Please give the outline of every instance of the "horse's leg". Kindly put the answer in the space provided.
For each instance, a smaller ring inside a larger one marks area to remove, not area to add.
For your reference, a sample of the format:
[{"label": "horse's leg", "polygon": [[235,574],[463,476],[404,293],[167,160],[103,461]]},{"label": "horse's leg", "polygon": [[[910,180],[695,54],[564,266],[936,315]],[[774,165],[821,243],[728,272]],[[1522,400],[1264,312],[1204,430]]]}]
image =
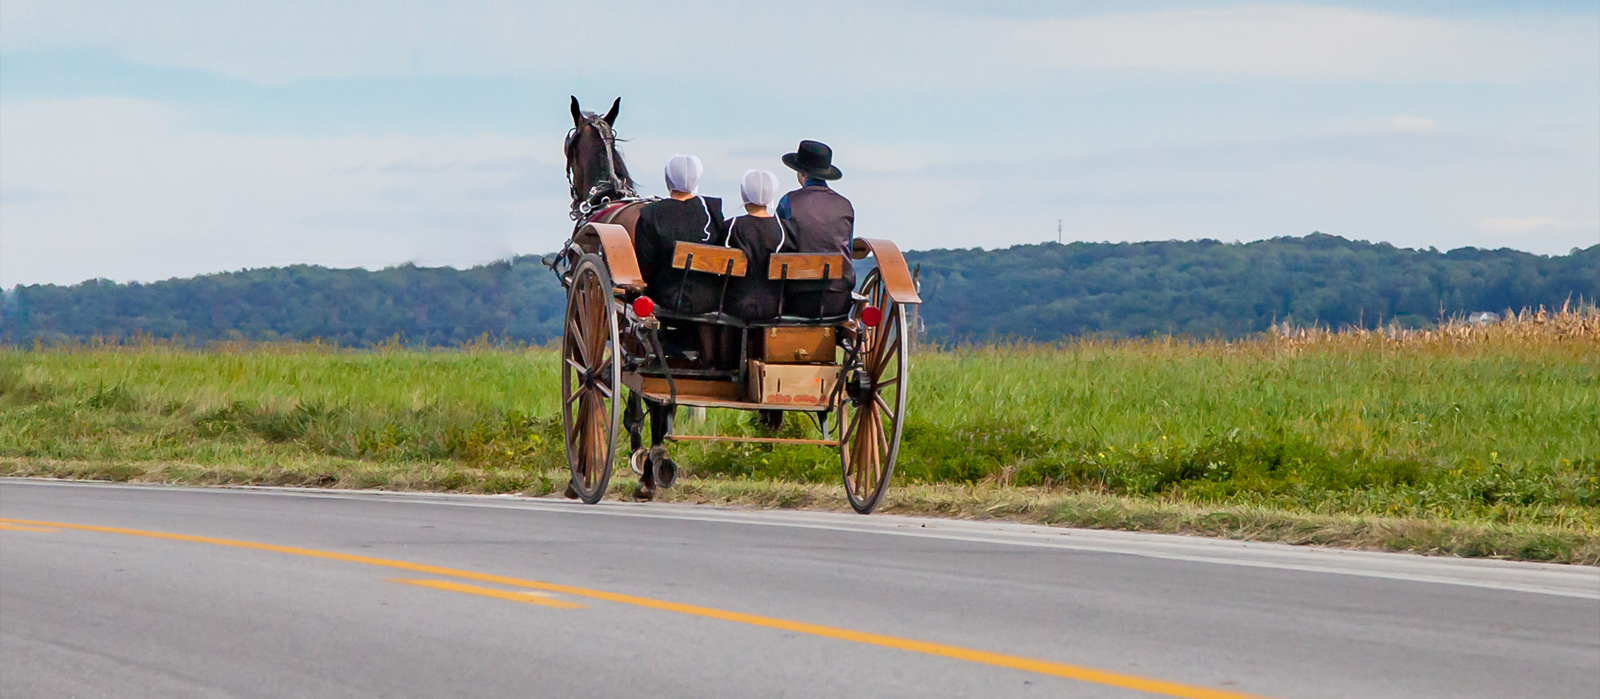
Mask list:
[{"label": "horse's leg", "polygon": [[644,405],[642,397],[630,390],[623,420],[624,427],[629,432],[630,448],[630,454],[642,447],[642,434],[645,415]]},{"label": "horse's leg", "polygon": [[633,492],[633,498],[641,500],[653,500],[657,491],[656,463],[668,459],[664,443],[670,427],[672,414],[675,410],[656,403],[650,403],[648,409],[651,425],[651,449],[638,485]]}]

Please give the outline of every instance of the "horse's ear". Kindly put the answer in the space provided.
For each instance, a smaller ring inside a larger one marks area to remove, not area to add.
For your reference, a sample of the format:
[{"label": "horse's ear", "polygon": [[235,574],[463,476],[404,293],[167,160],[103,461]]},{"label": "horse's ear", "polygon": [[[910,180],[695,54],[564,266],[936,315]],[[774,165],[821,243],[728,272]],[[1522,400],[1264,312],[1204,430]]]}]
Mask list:
[{"label": "horse's ear", "polygon": [[582,113],[580,107],[579,102],[575,96],[572,96],[570,105],[571,111],[575,126],[582,125]]},{"label": "horse's ear", "polygon": [[620,104],[620,96],[614,100],[613,104],[607,113],[603,117],[607,124],[613,126],[618,115]]}]

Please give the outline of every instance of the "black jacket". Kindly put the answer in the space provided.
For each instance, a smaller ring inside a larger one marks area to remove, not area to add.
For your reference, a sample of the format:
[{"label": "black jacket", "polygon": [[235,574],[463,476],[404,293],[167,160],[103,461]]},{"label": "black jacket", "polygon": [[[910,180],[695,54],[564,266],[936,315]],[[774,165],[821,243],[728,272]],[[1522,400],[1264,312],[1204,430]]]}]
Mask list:
[{"label": "black jacket", "polygon": [[695,197],[684,201],[661,199],[641,207],[635,230],[634,245],[641,271],[647,283],[649,295],[659,306],[682,313],[702,313],[715,311],[722,286],[721,280],[710,275],[695,273],[686,275],[685,270],[671,268],[676,242],[688,242],[722,246],[725,242],[726,230],[719,198]]},{"label": "black jacket", "polygon": [[[794,239],[797,253],[838,253],[850,257],[853,240],[853,207],[847,199],[827,186],[818,184],[806,186],[786,194],[778,209]],[[848,310],[850,293],[856,283],[853,267],[846,265],[844,278],[829,281],[825,288],[818,282],[790,283],[789,288],[790,300],[785,302],[785,315],[836,315]],[[790,301],[796,301],[791,308]]]},{"label": "black jacket", "polygon": [[778,252],[796,252],[793,241],[788,238],[783,224],[775,217],[759,217],[746,215],[734,218],[729,223],[727,245],[742,251],[748,260],[748,269],[745,277],[732,280],[728,293],[727,309],[729,313],[748,321],[768,320],[777,316],[779,308],[780,282],[768,279],[770,256]]}]

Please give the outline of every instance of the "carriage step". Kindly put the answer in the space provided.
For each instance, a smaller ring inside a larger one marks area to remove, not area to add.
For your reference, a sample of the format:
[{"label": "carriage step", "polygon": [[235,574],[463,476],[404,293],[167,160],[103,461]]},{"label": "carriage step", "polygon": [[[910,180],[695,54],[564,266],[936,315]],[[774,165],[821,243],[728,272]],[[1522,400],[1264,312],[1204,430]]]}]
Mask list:
[{"label": "carriage step", "polygon": [[840,444],[835,440],[817,439],[754,437],[706,435],[668,435],[667,440],[672,441],[705,441],[728,442],[810,445],[836,447]]}]

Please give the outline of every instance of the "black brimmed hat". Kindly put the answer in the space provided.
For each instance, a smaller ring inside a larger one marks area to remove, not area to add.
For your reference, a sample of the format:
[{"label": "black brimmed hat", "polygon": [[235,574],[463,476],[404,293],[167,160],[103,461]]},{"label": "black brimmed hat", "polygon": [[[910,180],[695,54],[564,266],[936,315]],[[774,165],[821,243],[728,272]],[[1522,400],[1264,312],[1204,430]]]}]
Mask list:
[{"label": "black brimmed hat", "polygon": [[796,152],[783,155],[782,160],[785,165],[810,177],[825,180],[836,180],[842,177],[842,172],[831,164],[832,152],[830,147],[818,141],[804,140],[799,143]]}]

